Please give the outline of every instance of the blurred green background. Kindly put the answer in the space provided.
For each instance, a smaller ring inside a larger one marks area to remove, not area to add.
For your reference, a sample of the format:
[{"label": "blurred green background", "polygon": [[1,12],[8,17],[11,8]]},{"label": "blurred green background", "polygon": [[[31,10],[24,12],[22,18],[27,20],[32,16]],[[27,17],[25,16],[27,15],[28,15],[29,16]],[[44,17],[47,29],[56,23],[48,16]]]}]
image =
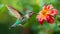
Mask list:
[{"label": "blurred green background", "polygon": [[[49,30],[53,30],[54,33],[52,34],[60,34],[60,0],[0,0],[0,34],[25,34],[29,32],[22,32],[27,29],[29,30],[27,31],[31,31],[30,34],[44,34],[43,31],[45,29]],[[56,20],[57,26],[55,23],[51,25],[48,25],[46,22],[45,24],[42,28],[42,26],[39,26],[41,25],[37,22],[36,17],[37,14],[34,14],[29,20],[25,25],[24,23],[24,27],[26,28],[18,27],[12,28],[10,31],[9,28],[15,21],[16,23],[16,18],[14,16],[10,15],[8,10],[5,5],[8,4],[15,8],[21,12],[23,11],[23,8],[26,8],[33,11],[33,12],[38,13],[42,8],[44,4],[48,4],[46,5],[51,4],[55,7],[53,8],[56,8],[57,9],[59,14],[58,15]],[[51,34],[48,32],[47,32],[47,33]]]}]

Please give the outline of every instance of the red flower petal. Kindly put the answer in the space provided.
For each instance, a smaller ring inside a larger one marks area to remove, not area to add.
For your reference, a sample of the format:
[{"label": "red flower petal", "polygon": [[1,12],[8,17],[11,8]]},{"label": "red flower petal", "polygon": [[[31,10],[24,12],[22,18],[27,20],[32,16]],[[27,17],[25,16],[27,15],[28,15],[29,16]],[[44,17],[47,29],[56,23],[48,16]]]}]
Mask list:
[{"label": "red flower petal", "polygon": [[52,9],[54,15],[57,15],[58,14],[58,10],[54,9]]},{"label": "red flower petal", "polygon": [[43,7],[43,10],[48,8],[47,7],[45,4]]},{"label": "red flower petal", "polygon": [[51,14],[49,15],[53,16],[58,14],[58,10],[54,9],[50,10],[49,10],[48,14]]},{"label": "red flower petal", "polygon": [[42,25],[43,25],[44,19],[41,18],[37,18],[38,22]]},{"label": "red flower petal", "polygon": [[47,22],[51,24],[54,23],[54,18],[51,16],[47,16],[46,19]]},{"label": "red flower petal", "polygon": [[54,7],[52,5],[48,5],[47,8],[48,9],[52,9]]}]

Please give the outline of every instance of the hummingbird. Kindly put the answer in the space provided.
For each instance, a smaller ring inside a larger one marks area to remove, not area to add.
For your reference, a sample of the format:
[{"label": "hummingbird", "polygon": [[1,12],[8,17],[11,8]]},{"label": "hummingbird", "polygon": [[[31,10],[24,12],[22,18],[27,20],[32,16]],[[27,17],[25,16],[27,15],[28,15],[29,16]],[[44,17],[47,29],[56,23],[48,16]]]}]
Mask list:
[{"label": "hummingbird", "polygon": [[[34,14],[34,12],[30,10],[27,10],[25,15],[24,15],[16,9],[9,5],[6,5],[7,9],[11,12],[12,15],[17,18],[17,19],[15,23],[11,25],[11,27],[15,27],[19,25],[23,27],[23,24],[25,24],[24,22],[26,22]],[[23,23],[23,24],[22,24]]]}]

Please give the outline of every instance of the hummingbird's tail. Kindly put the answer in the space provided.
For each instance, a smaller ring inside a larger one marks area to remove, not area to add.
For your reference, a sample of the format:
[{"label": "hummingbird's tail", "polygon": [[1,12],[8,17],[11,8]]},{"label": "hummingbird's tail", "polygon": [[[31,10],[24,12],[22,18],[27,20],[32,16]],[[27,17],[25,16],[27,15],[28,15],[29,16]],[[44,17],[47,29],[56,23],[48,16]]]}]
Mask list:
[{"label": "hummingbird's tail", "polygon": [[21,19],[18,19],[14,24],[9,27],[10,28],[8,29],[13,28],[17,26],[21,23]]}]

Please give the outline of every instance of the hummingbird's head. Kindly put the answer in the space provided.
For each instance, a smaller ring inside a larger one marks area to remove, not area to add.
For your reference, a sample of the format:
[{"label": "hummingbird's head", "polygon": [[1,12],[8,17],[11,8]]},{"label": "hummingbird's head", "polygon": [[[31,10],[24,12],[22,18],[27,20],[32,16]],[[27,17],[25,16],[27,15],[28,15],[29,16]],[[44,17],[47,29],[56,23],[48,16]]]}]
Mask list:
[{"label": "hummingbird's head", "polygon": [[29,17],[31,17],[32,16],[34,12],[29,12]]}]

